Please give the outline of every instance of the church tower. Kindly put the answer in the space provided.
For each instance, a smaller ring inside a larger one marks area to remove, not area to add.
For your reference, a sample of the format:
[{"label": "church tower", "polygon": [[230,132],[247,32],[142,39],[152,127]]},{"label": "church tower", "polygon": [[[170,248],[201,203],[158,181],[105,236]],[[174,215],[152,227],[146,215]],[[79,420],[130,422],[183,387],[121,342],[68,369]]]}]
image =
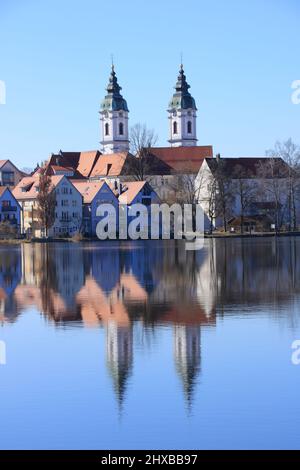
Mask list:
[{"label": "church tower", "polygon": [[100,111],[102,126],[102,139],[101,144],[103,153],[107,154],[119,152],[129,151],[128,117],[129,112],[126,101],[123,97],[120,92],[122,88],[119,86],[113,64],[107,88],[107,94],[102,102]]},{"label": "church tower", "polygon": [[169,142],[172,147],[185,146],[193,146],[197,145],[196,128],[196,112],[197,110],[194,98],[191,95],[189,91],[190,85],[187,83],[182,64],[181,65],[175,89],[176,91],[173,95],[168,107],[169,119],[169,136],[170,134]]}]

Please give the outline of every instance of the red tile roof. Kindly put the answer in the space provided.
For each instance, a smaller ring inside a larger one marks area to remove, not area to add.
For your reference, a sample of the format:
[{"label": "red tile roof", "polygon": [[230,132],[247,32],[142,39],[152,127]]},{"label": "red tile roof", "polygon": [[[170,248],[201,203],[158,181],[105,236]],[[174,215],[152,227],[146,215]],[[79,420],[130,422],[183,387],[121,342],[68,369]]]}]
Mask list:
[{"label": "red tile roof", "polygon": [[5,165],[5,163],[6,163],[10,160],[7,159],[5,160],[0,160],[0,168],[3,168],[1,167]]},{"label": "red tile roof", "polygon": [[72,180],[72,183],[75,187],[81,194],[83,197],[83,201],[88,204],[91,203],[102,187],[105,185],[108,187],[110,186],[106,185],[105,181],[84,181]]},{"label": "red tile roof", "polygon": [[125,204],[131,204],[132,202],[145,185],[147,181],[137,181],[133,182],[127,182],[122,185],[123,187],[123,191],[118,198],[120,203]]},{"label": "red tile roof", "polygon": [[205,158],[213,158],[213,150],[212,146],[183,146],[181,147],[154,147],[150,149],[150,153],[159,159],[170,167],[173,171],[177,171],[198,172]]},{"label": "red tile roof", "polygon": [[130,164],[130,160],[134,158],[129,152],[119,152],[121,153],[106,154],[102,154],[95,165],[91,173],[90,177],[105,176],[118,176],[126,173],[128,169]]},{"label": "red tile roof", "polygon": [[52,154],[48,162],[48,166],[57,166],[67,168],[71,168],[75,171],[77,171],[79,176],[84,177],[89,177],[92,170],[98,159],[101,154],[98,150],[91,150],[93,151],[75,152],[66,152],[62,151],[58,154]]},{"label": "red tile roof", "polygon": [[[12,193],[17,200],[24,200],[28,199],[29,200],[37,198],[38,192],[35,190],[39,183],[39,176],[32,176],[30,177],[24,177],[18,184],[14,189]],[[65,177],[62,175],[57,175],[55,176],[51,176],[51,180],[54,187]]]}]

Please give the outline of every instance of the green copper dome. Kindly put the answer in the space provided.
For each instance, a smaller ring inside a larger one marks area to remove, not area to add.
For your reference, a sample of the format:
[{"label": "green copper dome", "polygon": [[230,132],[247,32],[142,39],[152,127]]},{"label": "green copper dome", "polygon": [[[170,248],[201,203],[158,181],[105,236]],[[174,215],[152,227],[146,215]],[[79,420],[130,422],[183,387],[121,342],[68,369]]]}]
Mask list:
[{"label": "green copper dome", "polygon": [[185,74],[184,73],[183,66],[181,65],[176,85],[175,87],[176,93],[174,93],[172,98],[169,104],[169,110],[176,109],[190,109],[197,110],[195,100],[191,95],[189,91],[190,85],[187,83]]},{"label": "green copper dome", "polygon": [[118,83],[115,71],[114,70],[114,66],[112,66],[111,75],[110,73],[109,82],[107,88],[107,94],[101,104],[101,111],[124,111],[129,112],[126,101],[123,97],[120,92],[121,88]]}]

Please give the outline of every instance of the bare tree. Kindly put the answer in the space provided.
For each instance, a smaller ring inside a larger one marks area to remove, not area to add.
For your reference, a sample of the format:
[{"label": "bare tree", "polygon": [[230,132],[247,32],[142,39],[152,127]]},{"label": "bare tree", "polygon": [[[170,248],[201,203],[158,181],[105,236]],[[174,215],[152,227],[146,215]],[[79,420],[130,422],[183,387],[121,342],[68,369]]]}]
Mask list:
[{"label": "bare tree", "polygon": [[255,199],[255,187],[251,178],[253,175],[250,170],[246,170],[240,165],[236,165],[233,174],[233,184],[234,188],[233,190],[237,197],[239,203],[240,209],[240,230],[242,234],[244,230],[244,219],[247,212],[250,208]]},{"label": "bare tree", "polygon": [[214,177],[216,181],[216,187],[215,191],[216,201],[216,211],[222,219],[223,223],[223,227],[225,232],[227,231],[227,222],[228,218],[232,215],[232,207],[234,199],[234,187],[232,181],[232,175],[228,174],[225,161],[221,159],[220,155],[217,155],[215,160]]},{"label": "bare tree", "polygon": [[297,200],[299,200],[300,176],[300,147],[292,142],[291,138],[286,141],[281,143],[278,140],[275,144],[274,149],[268,149],[265,154],[273,158],[281,158],[288,164],[287,171],[288,208],[289,230],[297,230],[297,213],[296,208],[297,204]]},{"label": "bare tree", "polygon": [[37,202],[38,206],[37,213],[40,223],[42,229],[47,237],[49,229],[51,228],[54,222],[55,218],[55,209],[56,201],[55,192],[53,188],[51,178],[44,173],[46,172],[42,172],[39,176],[39,186],[37,198]]},{"label": "bare tree", "polygon": [[217,200],[218,187],[217,180],[213,174],[211,174],[208,181],[207,188],[207,210],[208,216],[210,223],[210,234],[212,234],[215,220],[219,217],[219,214]]},{"label": "bare tree", "polygon": [[266,197],[265,202],[273,204],[273,216],[275,224],[275,228],[276,232],[280,231],[283,224],[285,215],[287,198],[286,189],[286,184],[288,176],[288,166],[281,159],[275,158],[269,158],[264,162],[260,162],[258,169],[258,173],[260,178],[260,186],[259,191],[262,197]]},{"label": "bare tree", "polygon": [[135,157],[132,163],[132,169],[134,178],[139,181],[143,181],[151,172],[151,148],[155,145],[157,140],[157,136],[153,130],[147,128],[145,124],[136,123],[131,129],[130,132],[130,151]]}]

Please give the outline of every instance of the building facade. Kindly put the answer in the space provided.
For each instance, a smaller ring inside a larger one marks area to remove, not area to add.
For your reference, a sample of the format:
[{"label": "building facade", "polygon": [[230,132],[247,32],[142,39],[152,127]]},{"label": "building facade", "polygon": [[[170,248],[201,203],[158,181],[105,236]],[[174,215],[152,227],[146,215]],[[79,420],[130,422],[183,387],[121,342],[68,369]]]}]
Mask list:
[{"label": "building facade", "polygon": [[18,233],[20,232],[21,218],[21,207],[17,200],[11,192],[10,189],[4,186],[0,186],[0,222],[8,222],[16,231]]},{"label": "building facade", "polygon": [[24,176],[24,173],[17,168],[11,161],[7,159],[8,160],[0,160],[0,186],[7,186],[12,188],[15,187]]},{"label": "building facade", "polygon": [[75,188],[81,193],[83,200],[82,230],[82,231],[85,236],[96,237],[96,230],[98,222],[104,217],[97,214],[97,210],[100,204],[110,204],[114,207],[116,215],[116,224],[117,222],[116,231],[118,228],[118,200],[113,191],[105,181],[74,181],[73,182]]},{"label": "building facade", "polygon": [[[72,183],[64,176],[52,176],[51,180],[55,197],[55,215],[54,222],[48,233],[48,236],[72,236],[81,231],[82,221],[82,196]],[[43,236],[39,215],[38,207],[39,177],[26,177],[20,182],[14,190],[13,194],[20,204],[22,208],[21,233],[35,237]]]}]

